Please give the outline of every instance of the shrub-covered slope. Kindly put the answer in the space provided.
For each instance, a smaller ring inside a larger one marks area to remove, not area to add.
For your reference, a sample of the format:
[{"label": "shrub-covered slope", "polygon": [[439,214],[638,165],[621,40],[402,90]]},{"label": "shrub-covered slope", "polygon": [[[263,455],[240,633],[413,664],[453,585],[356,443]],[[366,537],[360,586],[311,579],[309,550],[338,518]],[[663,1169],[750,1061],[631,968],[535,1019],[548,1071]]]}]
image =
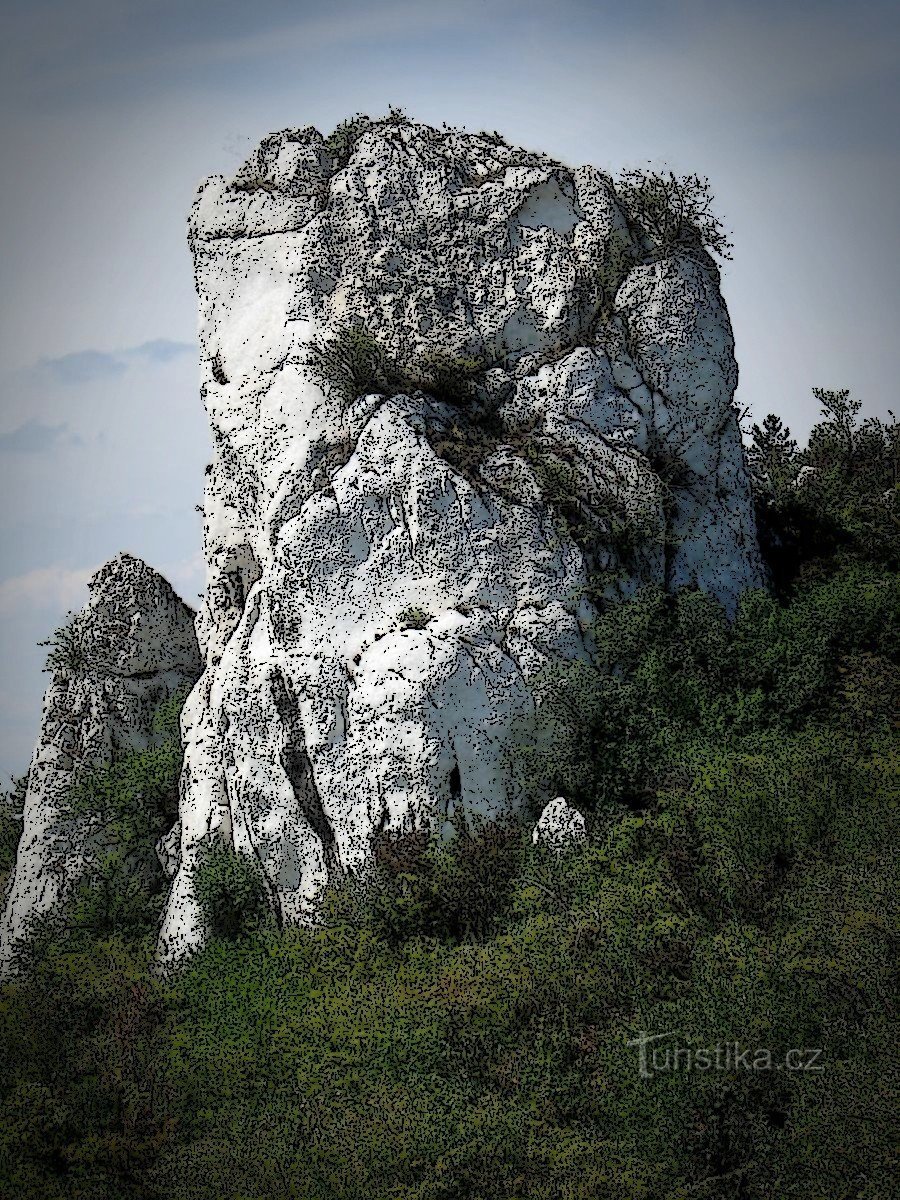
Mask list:
[{"label": "shrub-covered slope", "polygon": [[[325,894],[321,930],[278,929],[263,901],[255,862],[219,852],[199,867],[198,890],[213,937],[178,978],[164,983],[149,971],[158,903],[125,904],[133,919],[121,924],[115,874],[71,905],[63,926],[47,925],[23,977],[3,990],[0,1005],[0,1194],[28,1197],[266,1198],[431,1200],[810,1197],[883,1199],[892,1193],[891,1138],[898,1082],[892,1020],[897,936],[896,806],[900,765],[896,736],[900,586],[886,535],[875,555],[846,498],[836,508],[823,488],[810,518],[845,528],[841,553],[811,549],[776,597],[748,592],[731,626],[713,601],[693,591],[670,597],[651,591],[603,613],[594,634],[605,675],[565,666],[549,686],[545,720],[568,723],[576,753],[560,761],[536,738],[529,765],[553,778],[589,815],[589,840],[560,857],[498,827],[440,847],[418,839],[384,838],[372,867]],[[140,836],[140,823],[126,819],[142,789],[119,790],[118,819]],[[130,762],[158,783],[163,757]]]}]

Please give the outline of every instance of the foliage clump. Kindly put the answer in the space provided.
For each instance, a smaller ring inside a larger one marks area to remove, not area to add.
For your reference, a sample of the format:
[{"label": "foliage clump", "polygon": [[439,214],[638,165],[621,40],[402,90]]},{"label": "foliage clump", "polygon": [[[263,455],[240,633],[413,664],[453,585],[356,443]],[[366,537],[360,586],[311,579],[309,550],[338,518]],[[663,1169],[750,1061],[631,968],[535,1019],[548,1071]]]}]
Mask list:
[{"label": "foliage clump", "polygon": [[[700,591],[685,590],[672,597],[658,588],[646,588],[629,602],[608,607],[591,630],[597,665],[568,664],[551,667],[535,682],[541,701],[536,742],[523,751],[533,759],[535,773],[588,812],[603,812],[622,804],[640,810],[673,773],[686,769],[685,754],[695,733],[709,738],[750,736],[755,731],[778,731],[786,735],[813,724],[824,729],[869,714],[862,723],[879,736],[886,736],[897,682],[891,665],[900,648],[900,579],[861,563],[799,595],[788,608],[763,592],[746,592],[730,625],[719,603]],[[865,702],[860,680],[868,675],[882,682]]]},{"label": "foliage clump", "polygon": [[761,424],[752,427],[748,459],[755,500],[761,547],[776,591],[783,595],[802,577],[823,577],[851,562],[869,561],[900,570],[900,425],[891,413],[888,423],[876,418],[860,419],[861,404],[847,390],[812,389],[821,407],[821,420],[812,428],[806,447],[801,450],[779,418],[770,413]]},{"label": "foliage clump", "polygon": [[[157,706],[152,722],[153,742],[148,748],[123,752],[113,762],[87,770],[76,780],[67,797],[66,815],[83,820],[95,833],[96,853],[85,877],[77,886],[70,903],[69,926],[81,935],[120,934],[135,938],[149,937],[157,922],[168,882],[156,855],[156,842],[173,827],[178,815],[178,783],[183,754],[178,720],[188,689],[181,689]],[[49,920],[50,933],[56,920]]]},{"label": "foliage clump", "polygon": [[701,246],[724,259],[730,259],[733,245],[721,220],[712,211],[713,197],[708,179],[695,174],[677,175],[671,171],[651,171],[640,169],[627,169],[621,172],[616,183],[616,195],[639,230],[649,236],[656,251],[664,253],[679,247],[689,249]]},{"label": "foliage clump", "polygon": [[428,623],[433,619],[433,615],[418,606],[409,606],[400,613],[398,617],[398,623],[401,629],[410,629],[421,630],[427,628]]},{"label": "foliage clump", "polygon": [[512,894],[524,850],[520,829],[498,823],[473,830],[458,822],[455,835],[448,843],[422,832],[393,832],[380,835],[374,847],[374,865],[331,887],[324,900],[324,913],[329,923],[367,930],[390,945],[398,945],[415,937],[457,942],[485,937],[501,924],[512,903]]},{"label": "foliage clump", "polygon": [[257,930],[267,922],[270,913],[262,870],[255,856],[221,844],[212,844],[204,849],[196,869],[193,886],[205,922],[214,938],[233,940]]},{"label": "foliage clump", "polygon": [[403,376],[399,365],[375,337],[366,330],[356,325],[347,325],[329,339],[316,341],[311,344],[310,368],[322,387],[333,387],[345,405],[352,404],[359,396],[371,393],[386,393],[403,388]]},{"label": "foliage clump", "polygon": [[439,349],[429,351],[414,361],[403,361],[389,352],[374,334],[357,324],[350,324],[337,331],[331,338],[312,342],[309,363],[312,373],[322,387],[334,389],[344,405],[349,405],[360,396],[371,393],[386,394],[417,390],[428,392],[437,400],[460,408],[476,396],[476,381],[487,365],[485,358],[469,355],[458,355]]},{"label": "foliage clump", "polygon": [[253,193],[259,191],[265,191],[270,194],[274,193],[276,189],[275,185],[272,181],[260,176],[254,176],[248,178],[235,181],[232,186],[232,190]]},{"label": "foliage clump", "polygon": [[367,115],[358,112],[356,115],[339,123],[331,134],[324,140],[324,147],[332,158],[336,170],[343,169],[348,164],[354,146],[359,139],[374,123]]},{"label": "foliage clump", "polygon": [[439,401],[458,407],[463,406],[476,395],[476,379],[486,368],[485,358],[471,355],[456,355],[440,350],[433,350],[422,356],[407,372],[410,382]]},{"label": "foliage clump", "polygon": [[43,669],[48,672],[58,673],[63,677],[69,677],[83,672],[89,668],[93,659],[87,640],[83,622],[78,614],[69,610],[63,622],[48,639],[41,641],[37,645],[50,647]]}]

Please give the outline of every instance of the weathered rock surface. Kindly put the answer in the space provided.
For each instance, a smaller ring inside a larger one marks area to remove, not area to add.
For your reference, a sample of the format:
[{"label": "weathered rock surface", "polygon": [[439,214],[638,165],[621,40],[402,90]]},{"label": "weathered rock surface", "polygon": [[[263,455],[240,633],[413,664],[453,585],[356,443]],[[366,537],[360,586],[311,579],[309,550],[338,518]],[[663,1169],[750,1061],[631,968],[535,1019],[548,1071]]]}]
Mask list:
[{"label": "weathered rock surface", "polygon": [[145,748],[152,743],[152,717],[161,702],[196,682],[202,667],[193,626],[193,614],[162,577],[137,558],[122,553],[99,569],[89,583],[89,602],[57,638],[51,657],[53,676],[45,694],[40,733],[28,773],[22,831],[14,870],[8,881],[0,927],[0,976],[14,970],[15,951],[27,934],[31,921],[57,908],[94,859],[103,839],[90,815],[72,816],[68,802],[70,790],[86,770],[113,762],[124,750]]},{"label": "weathered rock surface", "polygon": [[[199,299],[203,394],[216,446],[205,493],[206,594],[196,625],[207,668],[183,711],[180,849],[160,848],[176,870],[159,943],[164,964],[185,956],[205,936],[191,881],[199,850],[212,837],[257,856],[282,920],[306,921],[322,883],[361,862],[384,830],[448,828],[451,817],[535,817],[549,796],[524,778],[516,747],[535,709],[531,680],[551,656],[590,658],[591,585],[626,596],[644,582],[701,586],[732,608],[741,589],[762,584],[750,494],[732,398],[737,378],[732,335],[714,264],[699,243],[658,247],[624,210],[607,175],[588,166],[576,170],[490,137],[388,121],[365,127],[345,153],[310,127],[268,137],[234,180],[207,179],[193,207],[189,233]],[[323,353],[352,326],[375,338],[400,367],[367,380],[345,347],[344,371],[323,368]],[[473,379],[467,396],[447,393],[435,364]]]},{"label": "weathered rock surface", "polygon": [[586,824],[584,816],[563,797],[556,797],[544,809],[533,830],[532,840],[535,845],[544,845],[550,849],[558,852],[584,841],[586,834]]}]

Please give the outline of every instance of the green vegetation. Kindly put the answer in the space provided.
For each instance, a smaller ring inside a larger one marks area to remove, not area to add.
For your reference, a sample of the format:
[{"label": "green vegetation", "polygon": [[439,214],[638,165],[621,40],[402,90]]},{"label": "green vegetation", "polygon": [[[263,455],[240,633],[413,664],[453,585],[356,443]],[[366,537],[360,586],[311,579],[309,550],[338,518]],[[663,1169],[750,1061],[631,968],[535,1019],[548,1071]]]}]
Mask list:
[{"label": "green vegetation", "polygon": [[437,400],[456,406],[462,406],[475,396],[475,380],[487,367],[486,359],[468,355],[455,355],[441,351],[432,351],[422,357],[408,372],[410,382],[433,396]]},{"label": "green vegetation", "polygon": [[[813,729],[824,739],[848,722],[873,739],[888,736],[898,682],[894,668],[900,648],[900,576],[859,564],[799,594],[786,607],[762,592],[746,592],[731,626],[717,602],[699,591],[683,591],[674,597],[648,588],[629,602],[608,608],[593,629],[599,671],[585,665],[563,665],[547,670],[536,686],[544,698],[536,744],[524,750],[535,759],[535,772],[588,813],[607,814],[619,807],[641,808],[671,776],[689,771],[694,737],[704,744],[740,745],[743,738],[788,738]],[[567,752],[555,756],[545,747],[559,740],[546,735],[563,730]],[[863,681],[867,676],[876,687],[868,689]]]},{"label": "green vegetation", "polygon": [[394,125],[408,125],[413,123],[402,107],[402,106],[389,105],[388,112],[386,116],[382,119],[382,123]]},{"label": "green vegetation", "polygon": [[75,674],[85,670],[90,664],[90,654],[85,642],[84,631],[75,613],[69,611],[63,622],[48,639],[37,644],[50,647],[45,663],[44,671],[58,673],[64,676]]},{"label": "green vegetation", "polygon": [[323,900],[323,916],[330,927],[349,929],[360,935],[367,932],[388,946],[399,947],[419,937],[452,944],[481,939],[502,928],[511,911],[516,883],[525,850],[519,829],[502,825],[487,826],[473,833],[458,823],[456,839],[450,844],[428,839],[426,834],[385,834],[377,841],[372,868],[329,889]]},{"label": "green vegetation", "polygon": [[426,628],[429,622],[433,619],[433,615],[422,609],[416,606],[409,606],[399,614],[397,619],[401,629],[415,629],[420,630]]},{"label": "green vegetation", "polygon": [[375,122],[365,114],[358,113],[353,117],[339,123],[334,130],[324,141],[325,148],[334,161],[336,169],[343,169],[348,164],[354,146],[358,140]]},{"label": "green vegetation", "polygon": [[724,259],[730,259],[733,246],[721,221],[711,211],[713,199],[708,179],[697,175],[676,176],[672,171],[663,172],[629,169],[621,172],[615,186],[618,198],[637,227],[651,238],[655,249],[663,252],[675,247],[703,247]]},{"label": "green vegetation", "polygon": [[261,190],[265,191],[271,194],[275,191],[275,185],[271,181],[259,176],[237,181],[233,185],[233,191],[255,192]]},{"label": "green vegetation", "polygon": [[261,868],[254,856],[239,852],[226,845],[211,845],[206,848],[196,871],[194,888],[203,917],[213,937],[228,940],[246,936],[266,925],[271,917]]},{"label": "green vegetation", "polygon": [[[130,921],[99,921],[76,903],[42,942],[25,976],[0,990],[0,1194],[42,1200],[236,1200],[293,1197],[304,1200],[771,1200],[879,1200],[893,1193],[893,1097],[897,1082],[891,965],[897,942],[896,807],[900,778],[895,716],[900,695],[900,583],[891,523],[877,524],[869,488],[882,488],[895,434],[863,424],[846,400],[837,400],[803,452],[771,421],[759,429],[751,467],[777,550],[789,497],[802,495],[806,518],[835,535],[804,546],[796,569],[774,554],[777,594],[747,593],[732,624],[704,594],[647,592],[602,612],[594,632],[600,672],[566,666],[544,676],[541,721],[524,753],[534,770],[588,814],[587,843],[558,857],[510,828],[463,829],[447,844],[414,835],[380,838],[372,867],[327,891],[319,930],[281,929],[265,916],[255,862],[216,849],[197,876],[213,938],[179,977],[163,982],[149,971],[155,905]],[[137,796],[159,796],[165,773],[152,757],[133,760],[118,784],[93,788],[138,843],[151,835],[133,809]],[[800,455],[826,478],[813,492],[791,490]],[[548,724],[567,729],[572,753],[554,758],[546,748]],[[636,1039],[658,1035],[645,1049],[643,1075]]]},{"label": "green vegetation", "polygon": [[333,388],[346,406],[367,393],[393,393],[419,389],[428,392],[437,400],[459,407],[475,396],[475,381],[488,365],[484,359],[436,350],[429,352],[413,362],[400,362],[367,330],[357,325],[347,325],[330,338],[314,342],[311,347],[310,367],[321,386]]},{"label": "green vegetation", "polygon": [[779,419],[770,414],[761,426],[753,425],[749,462],[757,503],[757,517],[761,544],[770,567],[776,592],[787,595],[797,579],[823,578],[848,563],[870,561],[895,571],[900,570],[900,425],[892,413],[889,423],[873,417],[860,421],[861,402],[851,398],[847,390],[812,389],[821,407],[821,421],[812,429],[807,446],[801,451]]},{"label": "green vegetation", "polygon": [[323,387],[329,386],[335,389],[345,405],[352,404],[359,396],[374,392],[381,393],[401,390],[404,382],[401,368],[372,334],[356,325],[348,325],[329,339],[314,342],[311,347],[310,365],[314,375]]},{"label": "green vegetation", "polygon": [[347,166],[355,146],[361,136],[370,129],[379,125],[407,125],[413,123],[401,107],[390,105],[386,115],[378,120],[372,119],[367,114],[357,113],[352,117],[341,121],[324,141],[324,147],[331,157],[336,170],[340,170]]}]

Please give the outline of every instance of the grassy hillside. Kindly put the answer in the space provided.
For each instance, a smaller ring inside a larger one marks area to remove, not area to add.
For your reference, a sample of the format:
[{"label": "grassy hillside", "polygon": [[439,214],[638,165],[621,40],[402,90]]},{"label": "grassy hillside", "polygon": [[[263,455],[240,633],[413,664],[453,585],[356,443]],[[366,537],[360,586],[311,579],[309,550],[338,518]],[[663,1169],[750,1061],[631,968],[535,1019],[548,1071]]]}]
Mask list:
[{"label": "grassy hillside", "polygon": [[846,409],[826,416],[802,453],[772,424],[756,431],[752,461],[774,592],[747,594],[732,626],[713,602],[696,592],[670,598],[651,591],[602,614],[596,633],[601,672],[562,668],[546,679],[545,720],[568,727],[573,753],[559,762],[532,751],[534,768],[590,814],[588,842],[560,857],[534,847],[515,830],[482,830],[444,847],[388,843],[370,871],[326,895],[322,930],[278,930],[259,903],[252,867],[220,853],[206,864],[202,896],[217,936],[178,979],[164,984],[148,971],[160,893],[129,891],[121,855],[141,855],[157,832],[141,797],[167,796],[179,762],[173,725],[164,749],[94,783],[122,830],[124,851],[37,941],[25,976],[0,993],[0,1195],[43,1198],[506,1200],[847,1197],[883,1200],[893,1192],[892,1142],[898,1084],[892,1006],[896,995],[899,597],[895,427],[861,425]]}]

